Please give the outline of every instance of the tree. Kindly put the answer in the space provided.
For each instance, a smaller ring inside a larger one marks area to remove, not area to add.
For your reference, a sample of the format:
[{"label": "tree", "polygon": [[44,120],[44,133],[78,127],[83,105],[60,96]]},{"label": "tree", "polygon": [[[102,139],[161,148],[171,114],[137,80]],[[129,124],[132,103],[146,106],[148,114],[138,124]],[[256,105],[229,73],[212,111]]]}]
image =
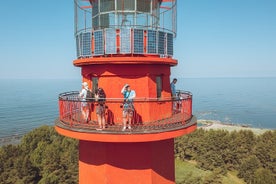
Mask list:
[{"label": "tree", "polygon": [[221,170],[217,169],[215,169],[214,172],[213,172],[205,177],[203,183],[204,184],[222,184],[222,178],[220,174]]},{"label": "tree", "polygon": [[252,184],[275,184],[276,182],[276,178],[270,170],[262,168],[258,168],[255,172],[254,174],[254,178],[253,179]]},{"label": "tree", "polygon": [[0,150],[0,183],[6,184],[21,183],[26,183],[30,184],[35,183],[78,183],[78,141],[58,135],[55,131],[53,127],[47,126],[43,126],[36,129],[25,135],[19,145],[13,145],[3,146]]},{"label": "tree", "polygon": [[242,162],[239,169],[237,170],[239,171],[238,176],[242,178],[244,178],[245,181],[249,183],[252,183],[253,181],[255,171],[261,166],[260,162],[256,156],[254,155],[252,155],[242,161]]},{"label": "tree", "polygon": [[266,168],[272,171],[272,173],[276,175],[276,145],[276,131],[268,131],[263,134],[264,135],[259,136],[257,140],[257,144],[255,146],[254,153],[260,161],[263,168]]}]

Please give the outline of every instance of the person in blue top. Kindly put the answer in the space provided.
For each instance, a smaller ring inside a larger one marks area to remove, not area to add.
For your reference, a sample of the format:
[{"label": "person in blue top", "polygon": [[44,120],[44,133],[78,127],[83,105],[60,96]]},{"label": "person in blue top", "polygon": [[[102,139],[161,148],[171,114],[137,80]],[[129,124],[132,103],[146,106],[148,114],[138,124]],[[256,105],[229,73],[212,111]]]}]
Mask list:
[{"label": "person in blue top", "polygon": [[175,85],[177,81],[177,80],[175,77],[172,82],[170,84],[171,89],[172,97],[176,97],[177,95],[176,94],[176,90]]},{"label": "person in blue top", "polygon": [[128,129],[131,129],[131,124],[134,110],[133,101],[133,100],[136,96],[136,93],[133,89],[132,91],[129,84],[125,84],[122,89],[121,92],[123,94],[124,98],[124,103],[122,109],[123,107],[123,129],[121,130],[125,131],[127,127],[127,121],[128,123]]},{"label": "person in blue top", "polygon": [[172,82],[170,84],[171,90],[171,94],[173,101],[173,110],[175,111],[177,107],[177,102],[175,100],[177,96],[175,85],[177,81],[177,80],[175,77]]}]

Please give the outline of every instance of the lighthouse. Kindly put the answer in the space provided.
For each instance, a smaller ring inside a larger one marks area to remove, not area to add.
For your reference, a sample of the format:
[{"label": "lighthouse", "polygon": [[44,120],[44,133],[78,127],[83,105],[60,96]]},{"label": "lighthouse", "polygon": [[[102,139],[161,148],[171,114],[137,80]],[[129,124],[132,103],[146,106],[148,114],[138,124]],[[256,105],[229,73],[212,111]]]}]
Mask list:
[{"label": "lighthouse", "polygon": [[[102,184],[170,184],[175,183],[174,148],[174,138],[193,132],[197,126],[196,118],[192,113],[192,93],[179,89],[176,96],[172,96],[170,86],[171,68],[177,65],[178,61],[173,58],[173,42],[176,37],[177,0],[74,0],[75,20],[76,59],[72,62],[75,67],[80,67],[83,87],[90,89],[94,94],[100,89],[104,90],[105,96],[101,104],[95,96],[88,98],[81,97],[79,91],[62,92],[59,96],[59,117],[55,122],[55,129],[59,134],[79,140],[79,184],[89,183]],[[125,107],[127,97],[122,94],[123,88],[130,86],[135,93],[135,98],[131,99],[132,109],[130,118],[125,119]],[[98,114],[101,106],[104,120],[100,127]],[[86,116],[82,116],[85,111]]]}]

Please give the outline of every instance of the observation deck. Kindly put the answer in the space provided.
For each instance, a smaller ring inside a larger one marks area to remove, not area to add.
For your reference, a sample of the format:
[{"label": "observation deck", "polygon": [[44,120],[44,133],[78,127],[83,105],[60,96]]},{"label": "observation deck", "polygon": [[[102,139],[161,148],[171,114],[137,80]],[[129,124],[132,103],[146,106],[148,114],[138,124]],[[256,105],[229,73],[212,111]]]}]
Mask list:
[{"label": "observation deck", "polygon": [[[59,118],[55,122],[57,131],[62,134],[81,139],[108,142],[135,142],[152,141],[173,138],[193,131],[196,127],[196,119],[192,114],[192,93],[185,91],[178,91],[178,98],[135,98],[134,103],[135,110],[131,124],[131,129],[127,129],[123,132],[122,110],[119,106],[123,103],[123,98],[106,98],[105,104],[106,108],[105,116],[106,118],[106,128],[98,131],[98,126],[96,112],[97,103],[92,99],[84,103],[89,103],[90,111],[90,119],[88,122],[82,119],[81,112],[81,104],[84,102],[78,96],[79,92],[75,91],[70,92],[66,92],[59,95]],[[148,120],[144,119],[141,115],[148,111],[153,116]],[[169,103],[172,109],[167,112],[162,112],[162,106],[167,106]],[[150,105],[151,110],[147,109]]]}]

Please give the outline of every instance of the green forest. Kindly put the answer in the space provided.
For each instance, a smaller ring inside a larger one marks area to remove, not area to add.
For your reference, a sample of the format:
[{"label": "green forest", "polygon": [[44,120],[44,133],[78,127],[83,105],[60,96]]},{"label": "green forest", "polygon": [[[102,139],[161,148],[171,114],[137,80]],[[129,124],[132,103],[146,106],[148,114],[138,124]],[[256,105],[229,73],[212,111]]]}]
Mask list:
[{"label": "green forest", "polygon": [[213,184],[228,183],[222,180],[228,173],[236,173],[237,177],[242,179],[244,183],[253,184],[276,184],[276,130],[272,131],[268,131],[260,135],[255,135],[252,131],[248,130],[235,131],[231,132],[223,130],[208,130],[198,129],[194,133],[175,139],[175,157],[180,160],[195,163],[197,168],[208,171],[213,171],[205,177],[198,176],[194,173],[190,173],[189,177],[177,183],[186,184],[190,183],[197,184],[204,184],[211,183]]},{"label": "green forest", "polygon": [[[256,135],[251,131],[236,131],[230,132],[223,130],[204,130],[199,128],[198,130],[191,134],[180,137],[175,139],[176,180],[176,184],[226,184],[231,183],[266,184],[276,184],[276,130],[266,132],[260,135]],[[0,147],[0,183],[7,184],[52,184],[69,183],[71,184],[78,183],[78,141],[58,135],[52,126],[44,126],[35,129],[24,136],[21,140],[20,144],[11,144]]]}]

